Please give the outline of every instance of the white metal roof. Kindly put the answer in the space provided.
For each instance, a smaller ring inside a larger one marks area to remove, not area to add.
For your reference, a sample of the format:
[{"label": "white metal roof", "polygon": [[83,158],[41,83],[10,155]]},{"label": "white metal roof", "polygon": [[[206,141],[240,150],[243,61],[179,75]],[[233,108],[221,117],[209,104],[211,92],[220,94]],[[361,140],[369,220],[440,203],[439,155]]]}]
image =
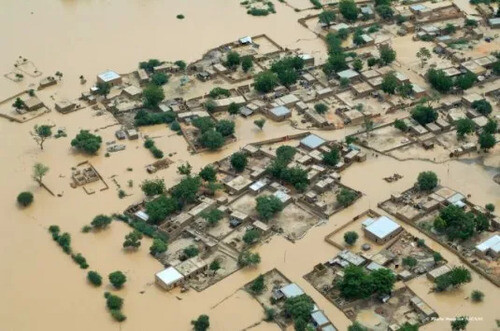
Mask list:
[{"label": "white metal roof", "polygon": [[476,246],[476,249],[482,252],[486,251],[490,249],[493,251],[498,253],[500,250],[500,234],[499,236],[498,234],[491,237],[485,241]]},{"label": "white metal roof", "polygon": [[114,71],[110,70],[109,70],[99,74],[98,76],[102,81],[107,82],[120,78],[120,75]]},{"label": "white metal roof", "polygon": [[314,134],[311,134],[301,140],[300,143],[311,149],[315,149],[325,143],[325,140],[318,136]]},{"label": "white metal roof", "polygon": [[286,298],[292,298],[304,294],[303,290],[296,284],[295,283],[291,283],[291,284],[285,286],[280,289],[280,290]]},{"label": "white metal roof", "polygon": [[289,114],[290,112],[290,111],[287,107],[283,106],[279,106],[270,110],[274,115],[279,117],[280,116],[284,116]]},{"label": "white metal roof", "polygon": [[386,216],[381,216],[376,220],[366,227],[366,231],[370,232],[371,233],[377,237],[381,239],[383,239],[395,231],[400,228],[400,225],[391,219]]},{"label": "white metal roof", "polygon": [[170,285],[184,278],[184,276],[178,271],[173,267],[168,267],[168,268],[162,271],[157,273],[156,276],[158,278],[166,285]]}]

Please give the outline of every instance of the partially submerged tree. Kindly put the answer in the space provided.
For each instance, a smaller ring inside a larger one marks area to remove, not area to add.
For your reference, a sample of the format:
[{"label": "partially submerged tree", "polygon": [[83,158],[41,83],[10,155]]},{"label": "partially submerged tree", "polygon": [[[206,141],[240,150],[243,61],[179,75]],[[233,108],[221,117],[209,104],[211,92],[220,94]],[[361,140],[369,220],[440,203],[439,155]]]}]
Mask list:
[{"label": "partially submerged tree", "polygon": [[426,171],[419,173],[417,180],[418,186],[420,190],[425,191],[430,191],[434,189],[437,186],[438,182],[438,178],[436,174],[434,172],[430,171]]},{"label": "partially submerged tree", "polygon": [[459,317],[456,317],[455,320],[454,320],[450,322],[451,324],[452,331],[458,331],[465,330],[469,322],[469,321],[467,316],[463,316]]},{"label": "partially submerged tree", "polygon": [[266,122],[267,121],[263,118],[255,120],[254,119],[254,124],[261,130],[262,130]]},{"label": "partially submerged tree", "polygon": [[17,197],[17,201],[20,206],[25,207],[29,206],[33,201],[34,199],[32,192],[25,192],[21,192]]},{"label": "partially submerged tree", "polygon": [[40,125],[42,126],[35,125],[34,130],[34,138],[38,145],[40,146],[41,150],[43,150],[43,144],[47,138],[48,138],[52,135],[51,126],[47,125]]},{"label": "partially submerged tree", "polygon": [[100,148],[102,142],[102,138],[100,136],[91,134],[88,130],[81,130],[71,142],[71,146],[78,150],[88,154],[95,154]]},{"label": "partially submerged tree", "polygon": [[186,164],[180,164],[182,165],[178,166],[177,171],[179,174],[188,176],[191,174],[192,168],[191,164],[188,162],[184,163]]},{"label": "partially submerged tree", "polygon": [[108,216],[101,214],[94,217],[94,218],[91,222],[91,226],[96,229],[103,229],[107,227],[112,221],[112,218]]},{"label": "partially submerged tree", "polygon": [[125,275],[120,271],[116,271],[111,273],[110,273],[108,277],[110,282],[114,287],[118,289],[122,288],[125,283],[127,279]]},{"label": "partially submerged tree", "polygon": [[217,172],[213,166],[209,165],[207,165],[199,172],[199,176],[204,180],[210,182],[212,182],[216,180],[216,178]]},{"label": "partially submerged tree", "polygon": [[195,331],[204,331],[208,330],[210,326],[209,317],[209,316],[202,314],[195,320],[191,321],[191,325],[192,324]]},{"label": "partially submerged tree", "polygon": [[125,236],[125,239],[123,243],[123,247],[126,248],[139,248],[141,244],[141,240],[143,236],[139,231],[135,230]]},{"label": "partially submerged tree", "polygon": [[339,3],[339,10],[343,17],[347,20],[352,22],[356,20],[359,12],[355,2],[352,0],[341,0]]},{"label": "partially submerged tree", "polygon": [[33,172],[32,177],[41,187],[43,183],[43,179],[49,170],[49,167],[46,166],[41,163],[35,163],[33,167]]},{"label": "partially submerged tree", "polygon": [[166,242],[159,238],[154,238],[153,241],[152,245],[151,245],[149,250],[151,255],[155,256],[159,254],[161,254],[167,251],[168,247]]},{"label": "partially submerged tree", "polygon": [[149,197],[157,195],[162,194],[164,193],[166,189],[165,184],[163,179],[153,179],[151,180],[147,179],[142,182],[141,187],[141,188],[145,195]]}]

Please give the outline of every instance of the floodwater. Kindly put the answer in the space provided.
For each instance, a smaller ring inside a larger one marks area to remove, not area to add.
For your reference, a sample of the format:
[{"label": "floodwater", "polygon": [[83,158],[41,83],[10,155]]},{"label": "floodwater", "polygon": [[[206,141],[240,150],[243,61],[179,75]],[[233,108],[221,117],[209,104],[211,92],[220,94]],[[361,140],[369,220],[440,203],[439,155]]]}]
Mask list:
[{"label": "floodwater", "polygon": [[[109,115],[97,116],[89,108],[67,115],[54,112],[23,124],[0,120],[1,191],[0,253],[1,269],[0,330],[190,330],[190,320],[203,313],[210,315],[212,330],[278,330],[277,325],[261,322],[264,314],[257,302],[238,289],[259,274],[276,267],[286,276],[300,285],[317,303],[340,330],[345,330],[351,322],[301,277],[317,264],[332,257],[338,251],[323,240],[325,235],[358,214],[387,198],[391,192],[403,190],[411,185],[421,170],[434,170],[444,184],[472,196],[470,200],[481,205],[491,201],[500,210],[500,187],[492,181],[492,174],[478,165],[455,162],[438,165],[421,161],[398,162],[392,158],[370,156],[366,163],[354,165],[342,175],[344,183],[366,194],[355,205],[333,216],[327,224],[310,230],[303,239],[294,244],[278,236],[258,248],[263,260],[257,269],[239,271],[203,292],[160,291],[154,284],[154,274],[163,267],[148,255],[149,240],[145,239],[138,252],[126,253],[121,248],[124,235],[130,231],[124,224],[116,222],[103,232],[83,234],[80,229],[96,215],[123,211],[127,206],[143,199],[138,185],[147,175],[143,166],[154,161],[148,151],[142,147],[141,140],[126,142],[127,150],[105,158],[102,154],[89,158],[72,152],[68,142],[81,129],[97,130],[105,141],[114,140],[115,120]],[[139,61],[149,58],[194,60],[210,48],[245,35],[267,34],[281,44],[291,48],[301,47],[306,51],[324,58],[324,47],[313,34],[295,23],[299,15],[288,7],[276,2],[278,14],[265,18],[248,17],[236,1],[213,0],[209,1],[71,0],[45,0],[15,1],[0,0],[0,39],[2,46],[0,70],[6,74],[20,54],[31,60],[47,75],[59,71],[64,73],[63,84],[39,94],[44,102],[51,103],[51,95],[75,98],[83,90],[78,81],[79,75],[90,77],[107,68],[125,72],[133,70]],[[180,179],[175,166],[188,160],[196,169],[230,154],[247,143],[298,132],[284,123],[279,124],[268,121],[261,132],[249,121],[237,118],[238,141],[217,153],[190,156],[185,141],[162,125],[140,130],[156,138],[158,147],[167,153],[176,153],[172,158],[177,164],[158,173],[171,186]],[[473,283],[467,285],[459,292],[444,296],[427,293],[429,283],[412,282],[410,286],[443,316],[465,315],[483,317],[483,322],[470,322],[469,330],[494,330],[496,314],[495,299],[496,287],[473,272]],[[125,299],[123,311],[129,318],[124,324],[115,323],[106,311],[103,291],[113,291],[106,286],[96,289],[86,283],[85,274],[52,240],[46,229],[54,223],[72,235],[72,247],[86,257],[90,267],[104,275],[116,270],[123,270],[128,276],[127,285],[116,293]],[[81,189],[69,188],[71,167],[88,158],[110,186],[109,190],[88,195]],[[41,152],[29,134],[34,125],[47,123],[66,128],[69,138],[49,139]],[[31,167],[37,161],[51,167],[44,183],[61,197],[53,197],[31,180]],[[0,95],[2,99],[20,91],[37,80],[29,79],[19,84],[0,78]],[[35,203],[23,211],[16,206],[15,196],[26,189],[35,193]],[[473,304],[464,299],[475,287],[487,294],[482,304]],[[346,129],[334,132],[318,133],[329,139],[340,139],[350,132]],[[381,179],[396,172],[405,177],[390,185]],[[130,195],[120,200],[112,177]],[[459,262],[451,253],[442,251],[447,260]],[[442,328],[437,322],[422,329],[433,330]],[[175,18],[180,12],[187,17],[182,21]],[[134,187],[127,187],[128,180],[133,180]]]}]

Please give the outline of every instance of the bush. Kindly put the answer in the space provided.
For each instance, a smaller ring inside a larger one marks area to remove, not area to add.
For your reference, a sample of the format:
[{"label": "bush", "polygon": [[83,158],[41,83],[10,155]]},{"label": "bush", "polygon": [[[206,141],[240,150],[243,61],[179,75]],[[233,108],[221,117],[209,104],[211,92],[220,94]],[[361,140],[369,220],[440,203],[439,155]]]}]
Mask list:
[{"label": "bush", "polygon": [[87,269],[89,265],[87,263],[85,257],[84,257],[79,253],[77,254],[72,254],[71,258],[72,256],[73,261],[79,265],[81,269]]},{"label": "bush", "polygon": [[322,114],[326,113],[328,110],[328,106],[326,104],[322,103],[318,103],[314,105],[314,108],[317,113]]},{"label": "bush", "polygon": [[30,205],[33,202],[34,198],[33,194],[30,192],[25,191],[27,192],[22,192],[17,196],[17,200],[18,204],[24,207],[26,207]]},{"label": "bush", "polygon": [[89,271],[87,275],[87,278],[89,282],[95,286],[101,286],[102,282],[102,276],[98,273],[95,271]]},{"label": "bush", "polygon": [[264,277],[261,273],[251,284],[250,287],[249,286],[251,292],[254,294],[261,294],[264,289],[265,284],[264,281]]},{"label": "bush", "polygon": [[231,157],[230,162],[232,167],[238,172],[242,172],[245,168],[248,162],[246,154],[242,152],[235,152]]},{"label": "bush", "polygon": [[123,304],[123,299],[118,296],[111,294],[108,292],[105,293],[106,303],[107,307],[111,310],[119,310],[122,308]]},{"label": "bush", "polygon": [[483,301],[484,295],[484,293],[478,290],[474,290],[473,292],[472,290],[471,297],[472,301],[476,302],[480,302]]},{"label": "bush", "polygon": [[352,245],[356,242],[358,238],[358,234],[357,233],[353,231],[349,231],[344,234],[344,240],[348,245]]},{"label": "bush", "polygon": [[242,267],[250,266],[254,266],[260,263],[261,259],[259,254],[257,253],[252,253],[247,250],[245,250],[240,253],[238,257],[238,265]]},{"label": "bush", "polygon": [[434,172],[430,171],[424,171],[419,174],[417,180],[419,189],[423,191],[430,191],[434,189],[437,186],[438,182],[438,178],[436,174]]},{"label": "bush", "polygon": [[398,129],[403,132],[407,132],[409,129],[405,122],[402,120],[398,119],[394,121],[394,127]]},{"label": "bush", "polygon": [[96,229],[101,229],[105,228],[112,222],[112,218],[108,216],[102,214],[95,216],[91,223],[92,227],[93,227]]},{"label": "bush", "polygon": [[224,145],[224,138],[221,133],[218,132],[213,130],[209,130],[201,135],[198,142],[204,147],[208,148],[208,149],[213,151],[218,149]]},{"label": "bush", "polygon": [[443,260],[442,255],[438,252],[433,252],[433,257],[435,262],[438,262]]},{"label": "bush", "polygon": [[153,242],[150,248],[150,254],[154,256],[158,254],[161,254],[167,251],[168,247],[166,242],[161,239],[157,238],[153,239]]},{"label": "bush", "polygon": [[266,196],[260,196],[256,198],[256,209],[259,215],[259,217],[265,221],[269,221],[275,214],[283,210],[284,207],[282,202],[276,197],[272,195]]},{"label": "bush", "polygon": [[164,92],[162,88],[156,85],[152,84],[149,84],[143,91],[143,105],[147,108],[156,108],[161,101],[165,98]]},{"label": "bush", "polygon": [[342,188],[336,197],[338,202],[342,207],[346,207],[353,203],[357,198],[357,193],[354,191],[346,188]]},{"label": "bush", "polygon": [[229,98],[231,94],[229,90],[219,87],[214,87],[209,93],[210,98],[215,99],[216,99],[222,96],[222,97]]},{"label": "bush", "polygon": [[111,316],[117,321],[120,322],[122,322],[126,320],[126,316],[120,311],[122,310],[112,309],[110,311]]},{"label": "bush", "polygon": [[89,154],[95,154],[100,148],[102,142],[102,138],[100,136],[91,134],[88,130],[81,130],[71,142],[71,146],[79,150]]},{"label": "bush", "polygon": [[159,179],[149,180],[147,179],[142,182],[141,187],[142,190],[146,196],[153,196],[157,195],[162,194],[165,192],[165,184],[163,179]]},{"label": "bush", "polygon": [[418,264],[416,263],[418,263],[416,259],[410,256],[403,258],[402,261],[403,265],[408,266],[410,268],[412,268]]},{"label": "bush", "polygon": [[159,86],[163,85],[167,83],[169,78],[166,74],[159,72],[152,74],[151,79],[152,83],[158,86]]},{"label": "bush", "polygon": [[110,279],[109,280],[114,287],[118,289],[122,288],[125,283],[127,279],[125,275],[121,271],[117,271],[110,273],[108,277]]}]

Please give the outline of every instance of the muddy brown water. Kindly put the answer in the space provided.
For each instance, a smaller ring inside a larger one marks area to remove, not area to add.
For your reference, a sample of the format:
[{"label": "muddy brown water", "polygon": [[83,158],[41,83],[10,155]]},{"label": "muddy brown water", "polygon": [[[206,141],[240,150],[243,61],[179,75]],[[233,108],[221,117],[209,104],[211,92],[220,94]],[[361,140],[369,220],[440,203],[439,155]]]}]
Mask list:
[{"label": "muddy brown water", "polygon": [[[154,284],[154,273],[162,269],[161,265],[148,255],[149,240],[145,239],[138,253],[124,253],[121,248],[124,235],[130,231],[123,223],[113,223],[107,231],[85,234],[79,230],[96,215],[118,212],[143,198],[138,185],[147,175],[143,166],[154,161],[140,140],[126,142],[127,149],[106,159],[102,154],[89,158],[73,152],[69,147],[69,140],[81,129],[95,130],[116,123],[110,115],[96,116],[89,108],[67,115],[54,112],[24,124],[12,123],[2,119],[0,125],[1,192],[0,207],[2,211],[0,250],[1,271],[0,330],[190,330],[190,320],[203,313],[210,315],[212,330],[242,330],[258,323],[264,317],[260,305],[239,288],[259,274],[275,267],[309,293],[341,331],[351,322],[302,278],[316,264],[332,257],[338,251],[323,240],[324,236],[356,215],[384,200],[394,191],[402,191],[411,185],[420,170],[432,170],[437,172],[443,184],[472,195],[471,200],[482,205],[491,201],[500,210],[500,186],[492,181],[492,174],[478,165],[455,162],[437,165],[421,161],[398,162],[390,158],[370,156],[366,163],[354,165],[342,175],[345,184],[366,194],[355,205],[333,216],[327,224],[310,230],[305,237],[294,244],[278,236],[258,249],[263,261],[257,269],[240,271],[202,292],[161,291]],[[194,60],[209,48],[246,35],[266,33],[281,44],[291,48],[299,47],[318,56],[324,56],[324,46],[310,32],[295,23],[299,16],[291,9],[276,2],[278,14],[265,19],[249,17],[236,1],[140,1],[136,0],[110,1],[12,1],[2,0],[0,13],[1,73],[7,73],[19,55],[29,58],[47,75],[61,70],[65,76],[60,86],[39,94],[44,101],[50,102],[50,96],[75,98],[87,86],[81,87],[77,78],[83,73],[91,82],[95,74],[108,68],[123,72],[133,70],[138,61],[150,58]],[[267,122],[262,132],[251,123],[237,118],[238,141],[217,153],[190,156],[185,141],[163,126],[141,129],[141,133],[157,137],[157,146],[167,153],[178,153],[172,157],[176,164],[156,174],[172,186],[180,179],[175,166],[187,160],[197,169],[229,154],[248,143],[297,132],[287,124]],[[494,330],[498,289],[474,273],[474,282],[453,293],[445,295],[428,294],[429,283],[415,279],[409,285],[443,316],[465,315],[483,317],[483,322],[470,322],[470,330]],[[72,235],[74,249],[86,256],[91,270],[97,270],[104,276],[117,269],[127,273],[128,283],[117,294],[126,299],[123,310],[129,319],[121,325],[114,322],[106,311],[103,291],[114,291],[107,285],[96,289],[86,283],[85,274],[50,238],[46,228],[54,223]],[[71,167],[88,158],[110,185],[109,190],[86,196],[82,189],[69,188]],[[34,125],[47,123],[66,128],[69,138],[49,139],[41,152],[29,134]],[[60,198],[52,197],[31,180],[31,167],[37,161],[51,167],[45,182]],[[1,77],[0,94],[2,99],[20,91],[39,79],[26,79],[24,83],[16,84]],[[15,204],[15,196],[26,189],[35,193],[35,204],[21,211]],[[486,293],[485,302],[478,304],[464,300],[474,288]],[[114,126],[98,131],[105,141],[114,140]],[[340,139],[350,132],[345,130],[320,134],[329,139]],[[381,178],[399,172],[405,178],[389,185]],[[113,175],[129,196],[123,199],[118,198],[116,185],[110,180]],[[276,325],[262,322],[251,330],[279,330]],[[445,259],[458,263],[458,259],[442,249]],[[423,328],[427,330],[441,329],[440,321]],[[181,22],[174,17],[182,12],[187,18]],[[134,180],[134,188],[127,187],[127,180]]]}]

